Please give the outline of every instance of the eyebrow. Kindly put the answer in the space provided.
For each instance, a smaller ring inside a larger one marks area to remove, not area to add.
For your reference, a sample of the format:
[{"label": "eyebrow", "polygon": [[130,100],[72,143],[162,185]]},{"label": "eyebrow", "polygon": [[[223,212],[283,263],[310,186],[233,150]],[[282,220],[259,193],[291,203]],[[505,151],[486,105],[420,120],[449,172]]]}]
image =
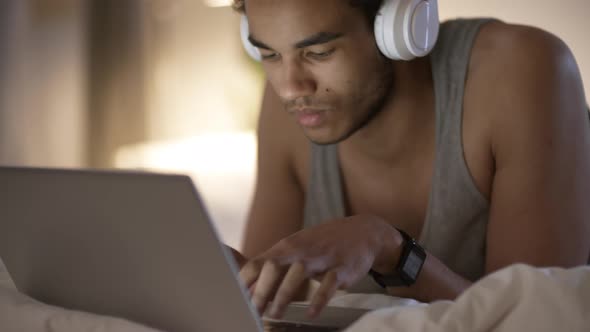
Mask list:
[{"label": "eyebrow", "polygon": [[[299,49],[315,45],[324,44],[332,41],[342,37],[343,33],[319,32],[296,43],[295,48]],[[259,48],[268,50],[272,50],[272,48],[264,43],[255,39],[251,34],[248,38],[252,45]]]}]

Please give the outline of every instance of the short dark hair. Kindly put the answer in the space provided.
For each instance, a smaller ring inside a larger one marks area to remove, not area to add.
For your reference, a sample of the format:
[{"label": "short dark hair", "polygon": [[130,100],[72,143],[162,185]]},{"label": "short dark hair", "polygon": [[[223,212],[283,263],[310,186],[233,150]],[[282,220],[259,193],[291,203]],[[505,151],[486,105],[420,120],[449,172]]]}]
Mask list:
[{"label": "short dark hair", "polygon": [[377,14],[382,4],[383,0],[347,0],[349,4],[353,7],[360,9],[365,15],[371,25],[372,25]]},{"label": "short dark hair", "polygon": [[[383,0],[346,0],[351,6],[360,9],[364,13],[370,24],[372,24],[378,11],[382,4]],[[245,13],[245,0],[233,0],[232,8],[237,11],[241,13]]]}]

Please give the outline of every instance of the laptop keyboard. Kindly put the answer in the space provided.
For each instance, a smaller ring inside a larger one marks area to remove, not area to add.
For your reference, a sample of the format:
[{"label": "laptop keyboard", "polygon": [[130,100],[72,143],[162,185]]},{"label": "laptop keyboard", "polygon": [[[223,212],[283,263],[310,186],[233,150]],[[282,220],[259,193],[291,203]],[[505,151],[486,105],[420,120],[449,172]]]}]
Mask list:
[{"label": "laptop keyboard", "polygon": [[264,327],[264,332],[328,332],[339,331],[339,328],[327,327],[322,327],[300,324],[289,323],[281,322],[265,322]]}]

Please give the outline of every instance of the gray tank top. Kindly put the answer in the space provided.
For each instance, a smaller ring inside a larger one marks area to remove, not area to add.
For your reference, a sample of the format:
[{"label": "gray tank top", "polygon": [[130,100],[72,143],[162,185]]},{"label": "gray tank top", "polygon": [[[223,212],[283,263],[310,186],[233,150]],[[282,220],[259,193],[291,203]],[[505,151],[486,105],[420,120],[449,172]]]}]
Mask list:
[{"label": "gray tank top", "polygon": [[[431,55],[436,107],[436,136],[435,164],[426,218],[418,242],[455,272],[470,280],[475,280],[484,275],[486,230],[489,211],[489,203],[476,187],[465,162],[462,141],[462,120],[464,85],[472,47],[479,28],[491,19],[451,20],[440,25],[439,39]],[[338,154],[336,145],[321,146],[312,144],[311,153],[311,172],[306,197],[304,216],[304,227],[310,227],[332,219],[346,216],[344,204]],[[371,280],[367,278],[350,290],[357,292],[379,292],[383,291]]]}]

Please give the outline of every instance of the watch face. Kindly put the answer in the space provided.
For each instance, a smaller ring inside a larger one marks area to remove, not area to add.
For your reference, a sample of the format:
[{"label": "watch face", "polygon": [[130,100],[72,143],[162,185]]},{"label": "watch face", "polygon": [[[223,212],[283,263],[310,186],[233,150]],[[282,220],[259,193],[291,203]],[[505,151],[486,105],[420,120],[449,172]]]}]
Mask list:
[{"label": "watch face", "polygon": [[403,267],[403,272],[408,276],[414,280],[416,280],[419,272],[423,263],[424,258],[420,256],[414,251],[410,251],[408,255],[405,263]]}]

